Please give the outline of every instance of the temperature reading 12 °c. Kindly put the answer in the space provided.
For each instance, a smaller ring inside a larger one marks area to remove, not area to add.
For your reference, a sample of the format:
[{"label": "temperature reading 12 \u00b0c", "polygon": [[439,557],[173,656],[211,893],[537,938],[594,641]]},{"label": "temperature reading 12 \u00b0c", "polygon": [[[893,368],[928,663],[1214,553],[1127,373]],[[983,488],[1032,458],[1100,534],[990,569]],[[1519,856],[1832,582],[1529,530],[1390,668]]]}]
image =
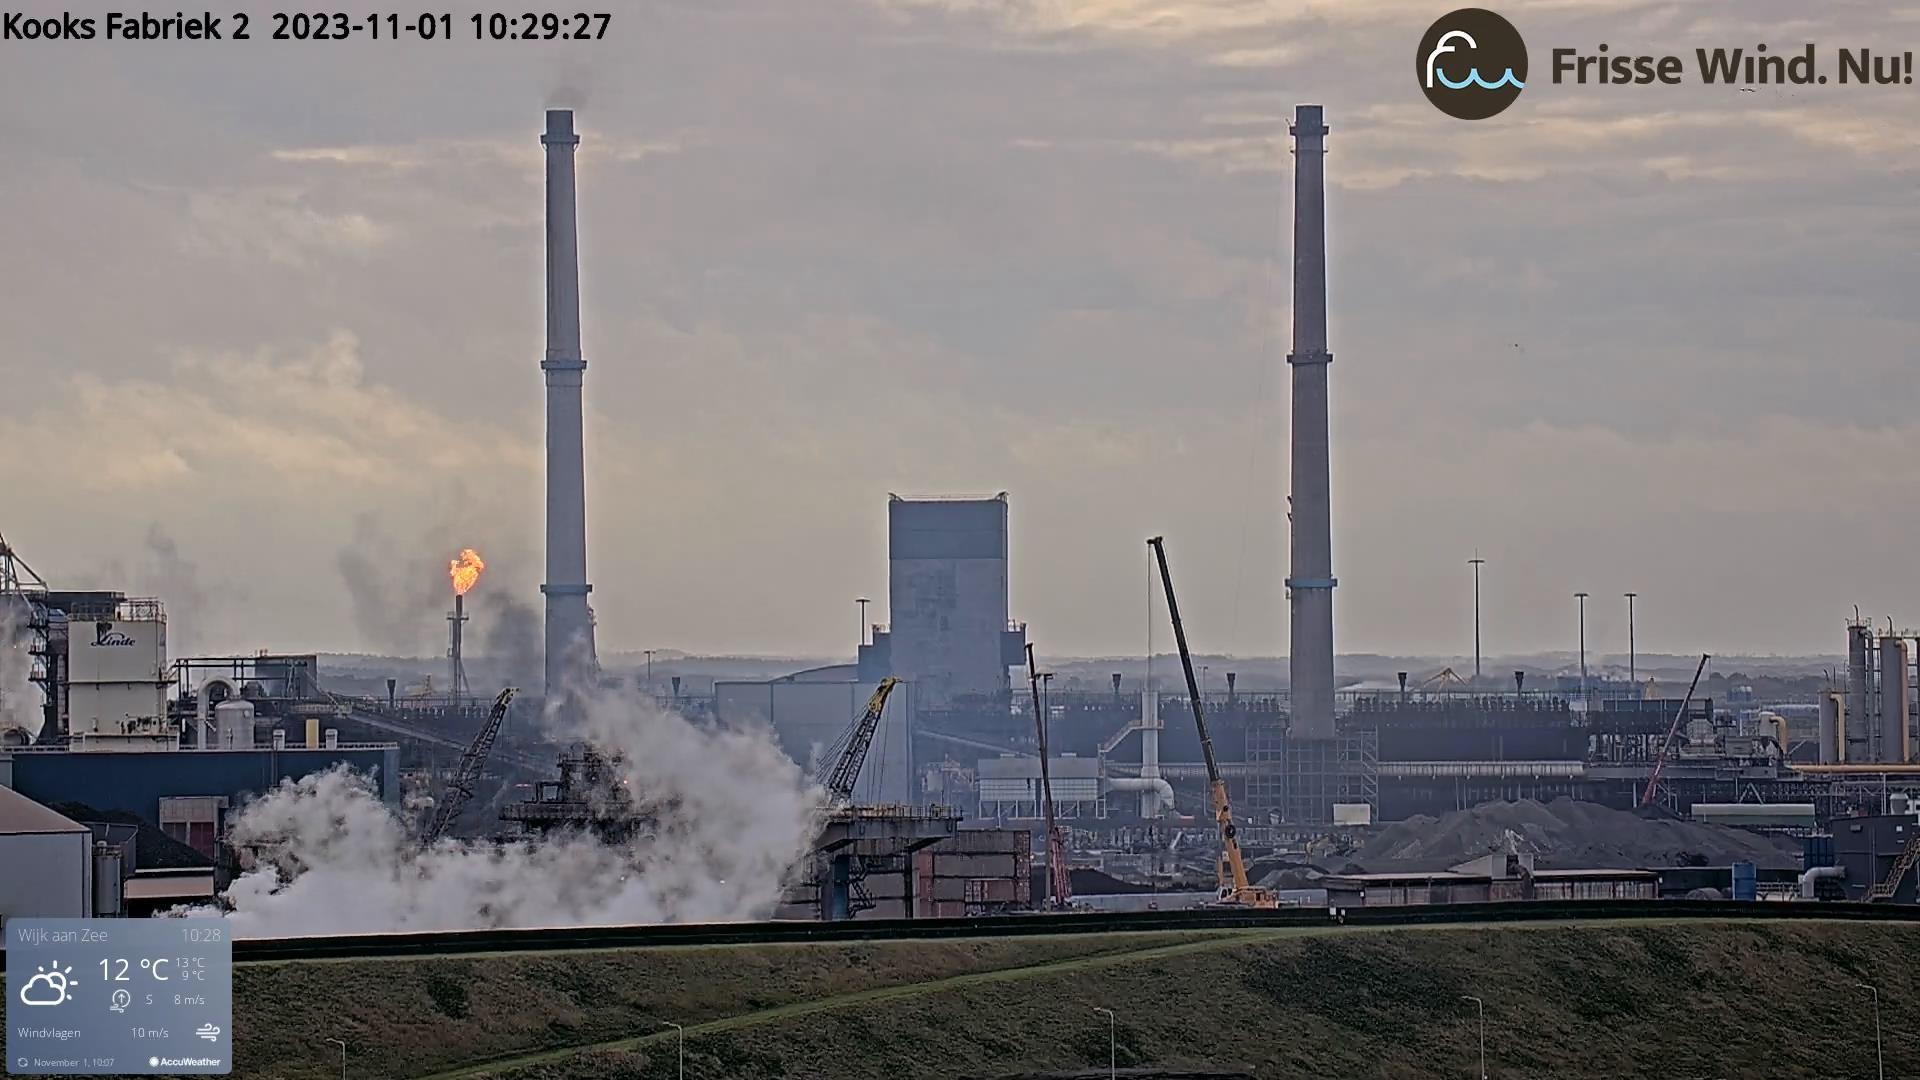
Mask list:
[{"label": "temperature reading 12 \u00b0c", "polygon": [[140,958],[136,961],[118,957],[103,959],[98,962],[103,981],[115,983],[131,982],[138,978],[149,978],[157,982],[184,981],[204,981],[206,976],[205,958],[197,956],[177,957],[162,957]]}]

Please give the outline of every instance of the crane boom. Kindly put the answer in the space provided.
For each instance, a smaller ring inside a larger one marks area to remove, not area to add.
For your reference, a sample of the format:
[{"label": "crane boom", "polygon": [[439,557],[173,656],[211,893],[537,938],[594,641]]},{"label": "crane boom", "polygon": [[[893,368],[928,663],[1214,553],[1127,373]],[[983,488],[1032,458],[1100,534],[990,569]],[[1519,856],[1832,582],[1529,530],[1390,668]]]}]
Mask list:
[{"label": "crane boom", "polygon": [[482,727],[462,756],[455,773],[433,814],[423,837],[430,844],[445,834],[473,796],[475,785],[486,763],[512,700],[517,691],[515,687],[507,687],[498,694]]},{"label": "crane boom", "polygon": [[1041,796],[1048,849],[1048,874],[1053,906],[1058,909],[1066,909],[1071,898],[1071,879],[1067,859],[1065,835],[1056,823],[1050,776],[1047,718],[1041,704],[1038,689],[1040,677],[1035,664],[1033,647],[1030,642],[1026,647],[1026,653],[1040,761]]},{"label": "crane boom", "polygon": [[1230,903],[1254,907],[1272,907],[1276,904],[1269,890],[1250,884],[1239,844],[1226,784],[1219,770],[1206,722],[1200,691],[1196,681],[1183,625],[1178,610],[1162,537],[1151,537],[1148,541],[1155,554],[1207,770],[1212,803],[1219,828],[1229,879],[1221,881],[1221,899]]},{"label": "crane boom", "polygon": [[880,681],[862,712],[837,741],[839,752],[831,758],[831,764],[814,778],[828,791],[830,805],[842,805],[851,800],[856,782],[880,724],[887,701],[900,680],[888,675]]},{"label": "crane boom", "polygon": [[1663,769],[1669,748],[1680,724],[1686,715],[1699,681],[1710,658],[1709,654],[1703,654],[1689,688],[1661,745],[1647,785],[1638,805],[1644,807],[1650,805],[1655,795],[1657,783]]}]

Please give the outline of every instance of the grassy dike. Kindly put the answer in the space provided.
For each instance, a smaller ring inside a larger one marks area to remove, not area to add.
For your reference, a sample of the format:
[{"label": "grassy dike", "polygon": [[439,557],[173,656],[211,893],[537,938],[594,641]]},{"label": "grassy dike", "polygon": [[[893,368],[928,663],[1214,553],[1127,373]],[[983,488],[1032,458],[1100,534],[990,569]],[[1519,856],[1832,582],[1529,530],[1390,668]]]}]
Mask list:
[{"label": "grassy dike", "polygon": [[237,1076],[318,1080],[339,1075],[334,1036],[350,1042],[349,1076],[597,1080],[674,1077],[674,1034],[660,1019],[687,1024],[688,1076],[712,1080],[980,1077],[1106,1065],[1108,1031],[1096,1005],[1118,1010],[1120,1065],[1251,1067],[1259,1077],[1388,1078],[1474,1075],[1477,1041],[1469,993],[1487,1001],[1489,1072],[1496,1079],[1596,1077],[1872,1077],[1874,1068],[1869,983],[1881,988],[1888,1076],[1920,1075],[1920,1048],[1909,1020],[1920,1001],[1920,928],[1898,923],[1683,921],[1141,934],[858,944],[697,947],[421,959],[245,964],[236,971]]}]

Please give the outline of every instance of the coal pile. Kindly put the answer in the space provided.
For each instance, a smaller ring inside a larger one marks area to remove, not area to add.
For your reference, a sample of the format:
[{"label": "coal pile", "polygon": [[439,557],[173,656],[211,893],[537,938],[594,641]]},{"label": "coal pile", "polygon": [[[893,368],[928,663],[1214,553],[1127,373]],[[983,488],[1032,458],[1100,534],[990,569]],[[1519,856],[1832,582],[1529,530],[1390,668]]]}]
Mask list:
[{"label": "coal pile", "polygon": [[1722,866],[1743,861],[1770,868],[1798,867],[1801,861],[1799,841],[1730,827],[1682,820],[1649,819],[1594,803],[1563,798],[1544,804],[1534,800],[1488,803],[1435,818],[1419,816],[1383,827],[1350,857],[1369,872],[1442,869],[1498,850],[1535,854],[1538,868],[1635,868],[1696,865]]}]

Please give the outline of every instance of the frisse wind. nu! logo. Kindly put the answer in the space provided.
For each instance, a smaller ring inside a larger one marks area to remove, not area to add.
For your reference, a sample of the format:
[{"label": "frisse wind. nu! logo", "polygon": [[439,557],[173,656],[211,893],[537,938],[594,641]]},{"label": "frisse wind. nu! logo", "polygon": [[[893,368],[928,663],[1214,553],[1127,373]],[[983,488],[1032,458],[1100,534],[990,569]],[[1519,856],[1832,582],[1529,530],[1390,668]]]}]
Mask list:
[{"label": "frisse wind. nu! logo", "polygon": [[1427,99],[1443,112],[1460,119],[1484,119],[1500,113],[1514,101],[1524,87],[1528,72],[1526,45],[1516,29],[1501,16],[1485,9],[1470,8],[1453,11],[1433,23],[1422,37],[1416,55],[1416,73]]}]

